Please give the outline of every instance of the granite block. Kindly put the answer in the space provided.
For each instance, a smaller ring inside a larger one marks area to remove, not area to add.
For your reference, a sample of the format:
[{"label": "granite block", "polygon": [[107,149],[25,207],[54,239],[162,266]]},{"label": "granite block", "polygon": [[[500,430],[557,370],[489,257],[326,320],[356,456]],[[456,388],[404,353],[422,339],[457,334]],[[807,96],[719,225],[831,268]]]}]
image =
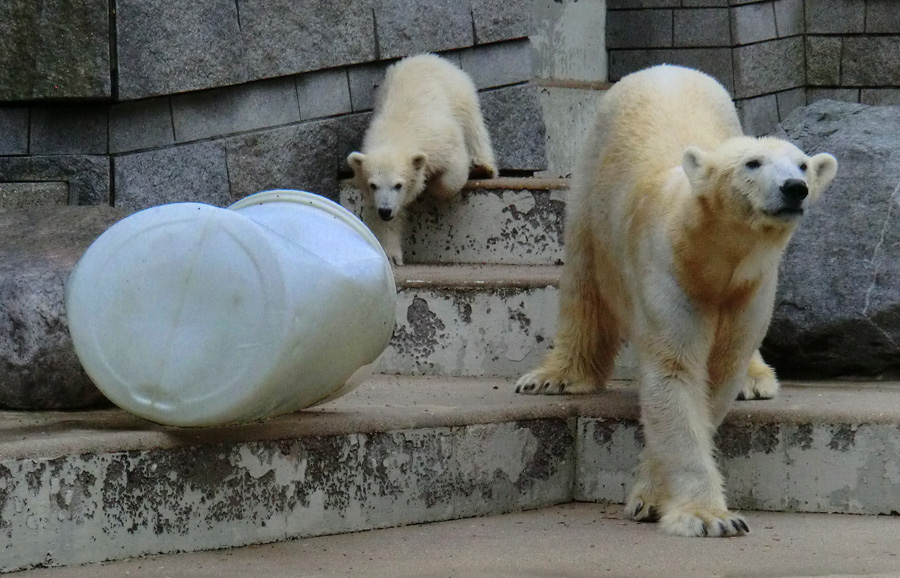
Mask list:
[{"label": "granite block", "polygon": [[776,0],[774,3],[777,33],[779,38],[803,34],[805,25],[803,10],[803,0]]},{"label": "granite block", "polygon": [[809,88],[807,91],[807,102],[810,104],[820,100],[833,100],[854,103],[858,103],[860,99],[860,90],[852,88]]},{"label": "granite block", "polygon": [[333,125],[336,137],[335,148],[335,160],[341,177],[349,177],[353,174],[345,159],[350,153],[361,149],[363,138],[372,116],[372,112],[366,112],[339,117]]},{"label": "granite block", "polygon": [[480,44],[518,38],[526,38],[534,32],[534,16],[533,2],[526,0],[471,0],[475,39],[476,43]]},{"label": "granite block", "polygon": [[197,202],[226,207],[231,202],[225,148],[221,143],[209,141],[171,147],[157,150],[127,154],[114,157],[115,188],[115,206],[125,209],[137,210],[172,202]]},{"label": "granite block", "polygon": [[776,94],[777,99],[779,120],[783,120],[788,117],[791,112],[806,105],[806,88],[799,88],[781,92]]},{"label": "granite block", "polygon": [[348,72],[346,68],[340,68],[304,74],[296,78],[296,88],[298,99],[301,119],[305,120],[310,119],[348,113],[352,110],[349,85]]},{"label": "granite block", "polygon": [[841,64],[841,86],[864,86],[868,87],[885,86],[900,86],[900,40],[899,36],[857,36],[844,38],[842,47]]},{"label": "granite block", "polygon": [[107,155],[53,155],[49,156],[32,156],[0,157],[0,182],[67,182],[69,189],[69,203],[81,205],[108,205],[110,201],[110,161]]},{"label": "granite block", "polygon": [[240,28],[237,5],[234,0],[206,0],[191,2],[182,2],[178,0],[116,0],[117,48],[119,96],[123,101],[242,83],[251,80],[253,73],[247,64],[246,51]]},{"label": "granite block", "polygon": [[6,0],[0,4],[0,101],[14,101],[60,99],[96,99],[109,98],[111,94],[110,59],[109,0],[83,0],[75,3],[70,0]]},{"label": "granite block", "polygon": [[734,93],[734,74],[730,48],[694,48],[692,49],[657,50],[610,50],[609,75],[611,81],[619,80],[626,74],[651,66],[658,64],[666,63],[690,67],[704,72],[712,76],[722,83],[729,92]]},{"label": "granite block", "polygon": [[607,0],[606,4],[609,10],[624,9],[649,8],[656,8],[677,7],[681,6],[681,0]]},{"label": "granite block", "polygon": [[533,75],[532,57],[533,53],[532,48],[528,40],[519,40],[485,45],[459,51],[461,68],[469,75],[478,89],[488,88],[524,82],[530,80]]},{"label": "granite block", "polygon": [[714,9],[674,10],[674,45],[678,47],[725,47],[730,46],[731,42],[730,34],[729,13],[727,9]]},{"label": "granite block", "polygon": [[682,0],[681,7],[725,7],[729,6],[729,0]]},{"label": "granite block", "polygon": [[842,38],[834,36],[806,36],[806,60],[807,84],[811,86],[836,86],[840,84]]},{"label": "granite block", "polygon": [[742,100],[737,103],[737,107],[744,133],[753,136],[760,136],[770,134],[774,131],[778,124],[779,120],[778,108],[776,95],[771,94],[764,96]]},{"label": "granite block", "polygon": [[607,12],[606,37],[607,47],[611,49],[628,48],[658,48],[671,47],[673,43],[673,10],[628,10],[626,11],[611,11]]},{"label": "granite block", "polygon": [[0,143],[0,155],[8,155],[27,154],[28,150],[29,116],[29,109],[25,107],[0,107]]},{"label": "granite block", "polygon": [[348,78],[352,110],[356,112],[374,109],[376,91],[384,77],[386,69],[392,62],[377,62],[348,68]]},{"label": "granite block", "polygon": [[236,0],[239,11],[239,24],[246,51],[247,63],[255,78],[267,78],[369,61],[377,59],[372,0],[307,0],[300,2],[293,0]]},{"label": "granite block", "polygon": [[36,107],[31,110],[30,143],[30,153],[35,154],[104,154],[108,152],[108,113],[106,105],[68,105],[52,107]]},{"label": "granite block", "polygon": [[63,181],[40,181],[38,182],[24,182],[18,183],[0,182],[0,210],[6,209],[19,210],[45,206],[63,206],[68,205],[69,195],[68,183]]},{"label": "granite block", "polygon": [[226,152],[232,203],[249,194],[272,189],[297,189],[321,195],[334,200],[338,199],[338,166],[335,151],[337,139],[336,125],[341,119],[331,119],[258,132],[224,140]]},{"label": "granite block", "polygon": [[564,79],[579,82],[605,82],[608,78],[606,33],[607,11],[604,1],[537,0],[535,18],[539,25],[530,39],[535,49],[535,77],[549,79]]},{"label": "granite block", "polygon": [[544,125],[541,106],[536,87],[530,83],[482,92],[480,97],[484,119],[495,153],[499,170],[536,171],[546,169],[546,130]]},{"label": "granite block", "polygon": [[861,33],[865,30],[866,3],[858,0],[805,0],[805,10],[806,32],[810,34],[838,34]]},{"label": "granite block", "polygon": [[900,34],[900,8],[896,0],[867,0],[866,9],[866,32],[873,33],[885,33]]},{"label": "granite block", "polygon": [[170,98],[163,97],[117,104],[109,108],[109,147],[112,154],[173,145],[175,141]]},{"label": "granite block", "polygon": [[173,96],[171,102],[176,142],[186,142],[286,124],[300,121],[300,115],[294,78],[282,78],[182,95]]},{"label": "granite block", "polygon": [[379,58],[393,58],[425,52],[432,52],[470,46],[475,43],[471,10],[469,2],[461,2],[457,0],[373,0],[375,13],[377,45],[380,51]]},{"label": "granite block", "polygon": [[793,37],[754,44],[735,48],[735,98],[745,98],[794,88],[805,85],[803,37]]},{"label": "granite block", "polygon": [[865,88],[861,90],[860,101],[862,104],[883,106],[896,106],[900,105],[900,88],[873,88],[869,89]]},{"label": "granite block", "polygon": [[749,44],[777,38],[776,20],[774,8],[772,1],[735,7],[731,9],[731,18],[733,42],[738,45]]}]

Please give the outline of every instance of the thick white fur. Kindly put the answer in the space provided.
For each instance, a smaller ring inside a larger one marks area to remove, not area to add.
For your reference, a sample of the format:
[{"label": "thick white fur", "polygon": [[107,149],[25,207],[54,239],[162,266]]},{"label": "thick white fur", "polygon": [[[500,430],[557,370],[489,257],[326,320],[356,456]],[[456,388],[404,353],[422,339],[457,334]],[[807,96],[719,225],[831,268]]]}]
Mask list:
[{"label": "thick white fur", "polygon": [[356,185],[368,199],[363,218],[380,240],[393,264],[403,265],[401,241],[406,217],[405,208],[425,191],[441,201],[456,196],[466,183],[471,169],[477,171],[480,177],[494,177],[497,173],[494,155],[483,120],[475,86],[466,73],[450,62],[436,55],[424,54],[403,59],[388,68],[383,84],[379,87],[373,119],[364,138],[363,152],[351,152],[347,160],[354,172]]},{"label": "thick white fur", "polygon": [[[809,157],[789,143],[776,139],[743,137],[730,96],[714,79],[690,69],[661,65],[622,78],[604,97],[575,178],[566,223],[566,261],[560,288],[560,327],[554,346],[539,368],[519,379],[516,390],[523,393],[586,393],[604,386],[622,340],[630,340],[638,349],[641,412],[646,442],[637,481],[625,509],[637,520],[658,518],[664,531],[677,535],[731,536],[749,531],[744,519],[726,509],[722,479],[714,459],[713,435],[739,391],[748,397],[771,397],[779,387],[772,371],[757,352],[772,315],[779,260],[802,211],[833,179],[838,165],[828,153]],[[787,203],[781,189],[788,179],[799,179],[808,186],[809,196],[791,213],[779,213]]]}]

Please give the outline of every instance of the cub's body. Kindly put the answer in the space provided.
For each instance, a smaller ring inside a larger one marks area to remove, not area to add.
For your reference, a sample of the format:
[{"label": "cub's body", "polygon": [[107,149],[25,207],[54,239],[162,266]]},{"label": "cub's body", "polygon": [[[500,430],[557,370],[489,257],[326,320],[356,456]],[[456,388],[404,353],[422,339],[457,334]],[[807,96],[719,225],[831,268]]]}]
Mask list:
[{"label": "cub's body", "polygon": [[401,240],[406,216],[406,207],[425,191],[441,200],[447,200],[458,194],[467,181],[471,169],[486,177],[497,176],[494,155],[483,120],[475,86],[465,72],[447,60],[432,54],[425,54],[406,58],[389,67],[377,95],[373,118],[364,138],[362,152],[350,153],[348,163],[354,171],[356,185],[367,198],[364,219],[382,243],[388,255],[395,264],[402,264]]}]

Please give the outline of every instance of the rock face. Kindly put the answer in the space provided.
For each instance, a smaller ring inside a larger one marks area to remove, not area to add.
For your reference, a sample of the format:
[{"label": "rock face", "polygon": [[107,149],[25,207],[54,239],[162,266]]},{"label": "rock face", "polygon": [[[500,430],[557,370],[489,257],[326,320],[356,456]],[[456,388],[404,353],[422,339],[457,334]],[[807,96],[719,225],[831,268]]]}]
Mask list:
[{"label": "rock face", "polygon": [[108,403],[83,371],[74,351],[65,315],[64,288],[69,273],[88,245],[106,229],[125,215],[122,211],[106,207],[44,207],[18,211],[0,211],[0,344],[0,408],[34,410],[84,408]]},{"label": "rock face", "polygon": [[788,139],[808,153],[829,152],[837,158],[839,166],[836,179],[817,204],[807,214],[791,242],[782,263],[780,283],[773,319],[763,349],[763,356],[778,369],[782,377],[871,376],[897,377],[900,373],[900,107],[880,107],[821,100],[788,116],[776,136]]}]

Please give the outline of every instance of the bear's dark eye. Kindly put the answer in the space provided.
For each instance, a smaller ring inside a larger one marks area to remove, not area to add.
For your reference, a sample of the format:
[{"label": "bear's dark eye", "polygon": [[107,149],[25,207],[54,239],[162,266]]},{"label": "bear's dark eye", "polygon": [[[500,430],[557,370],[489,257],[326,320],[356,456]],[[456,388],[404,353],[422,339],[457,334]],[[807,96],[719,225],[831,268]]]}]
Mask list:
[{"label": "bear's dark eye", "polygon": [[402,187],[402,183],[398,183],[394,185],[394,190],[399,191],[400,191]]},{"label": "bear's dark eye", "polygon": [[370,183],[370,189],[373,191],[377,190],[377,185],[374,183]]},{"label": "bear's dark eye", "polygon": [[758,160],[754,159],[755,160],[748,161],[745,166],[750,169],[756,169],[760,167],[762,163]]},{"label": "bear's dark eye", "polygon": [[799,165],[800,170],[802,171],[806,171],[808,167],[807,164],[808,163],[803,163]]}]

